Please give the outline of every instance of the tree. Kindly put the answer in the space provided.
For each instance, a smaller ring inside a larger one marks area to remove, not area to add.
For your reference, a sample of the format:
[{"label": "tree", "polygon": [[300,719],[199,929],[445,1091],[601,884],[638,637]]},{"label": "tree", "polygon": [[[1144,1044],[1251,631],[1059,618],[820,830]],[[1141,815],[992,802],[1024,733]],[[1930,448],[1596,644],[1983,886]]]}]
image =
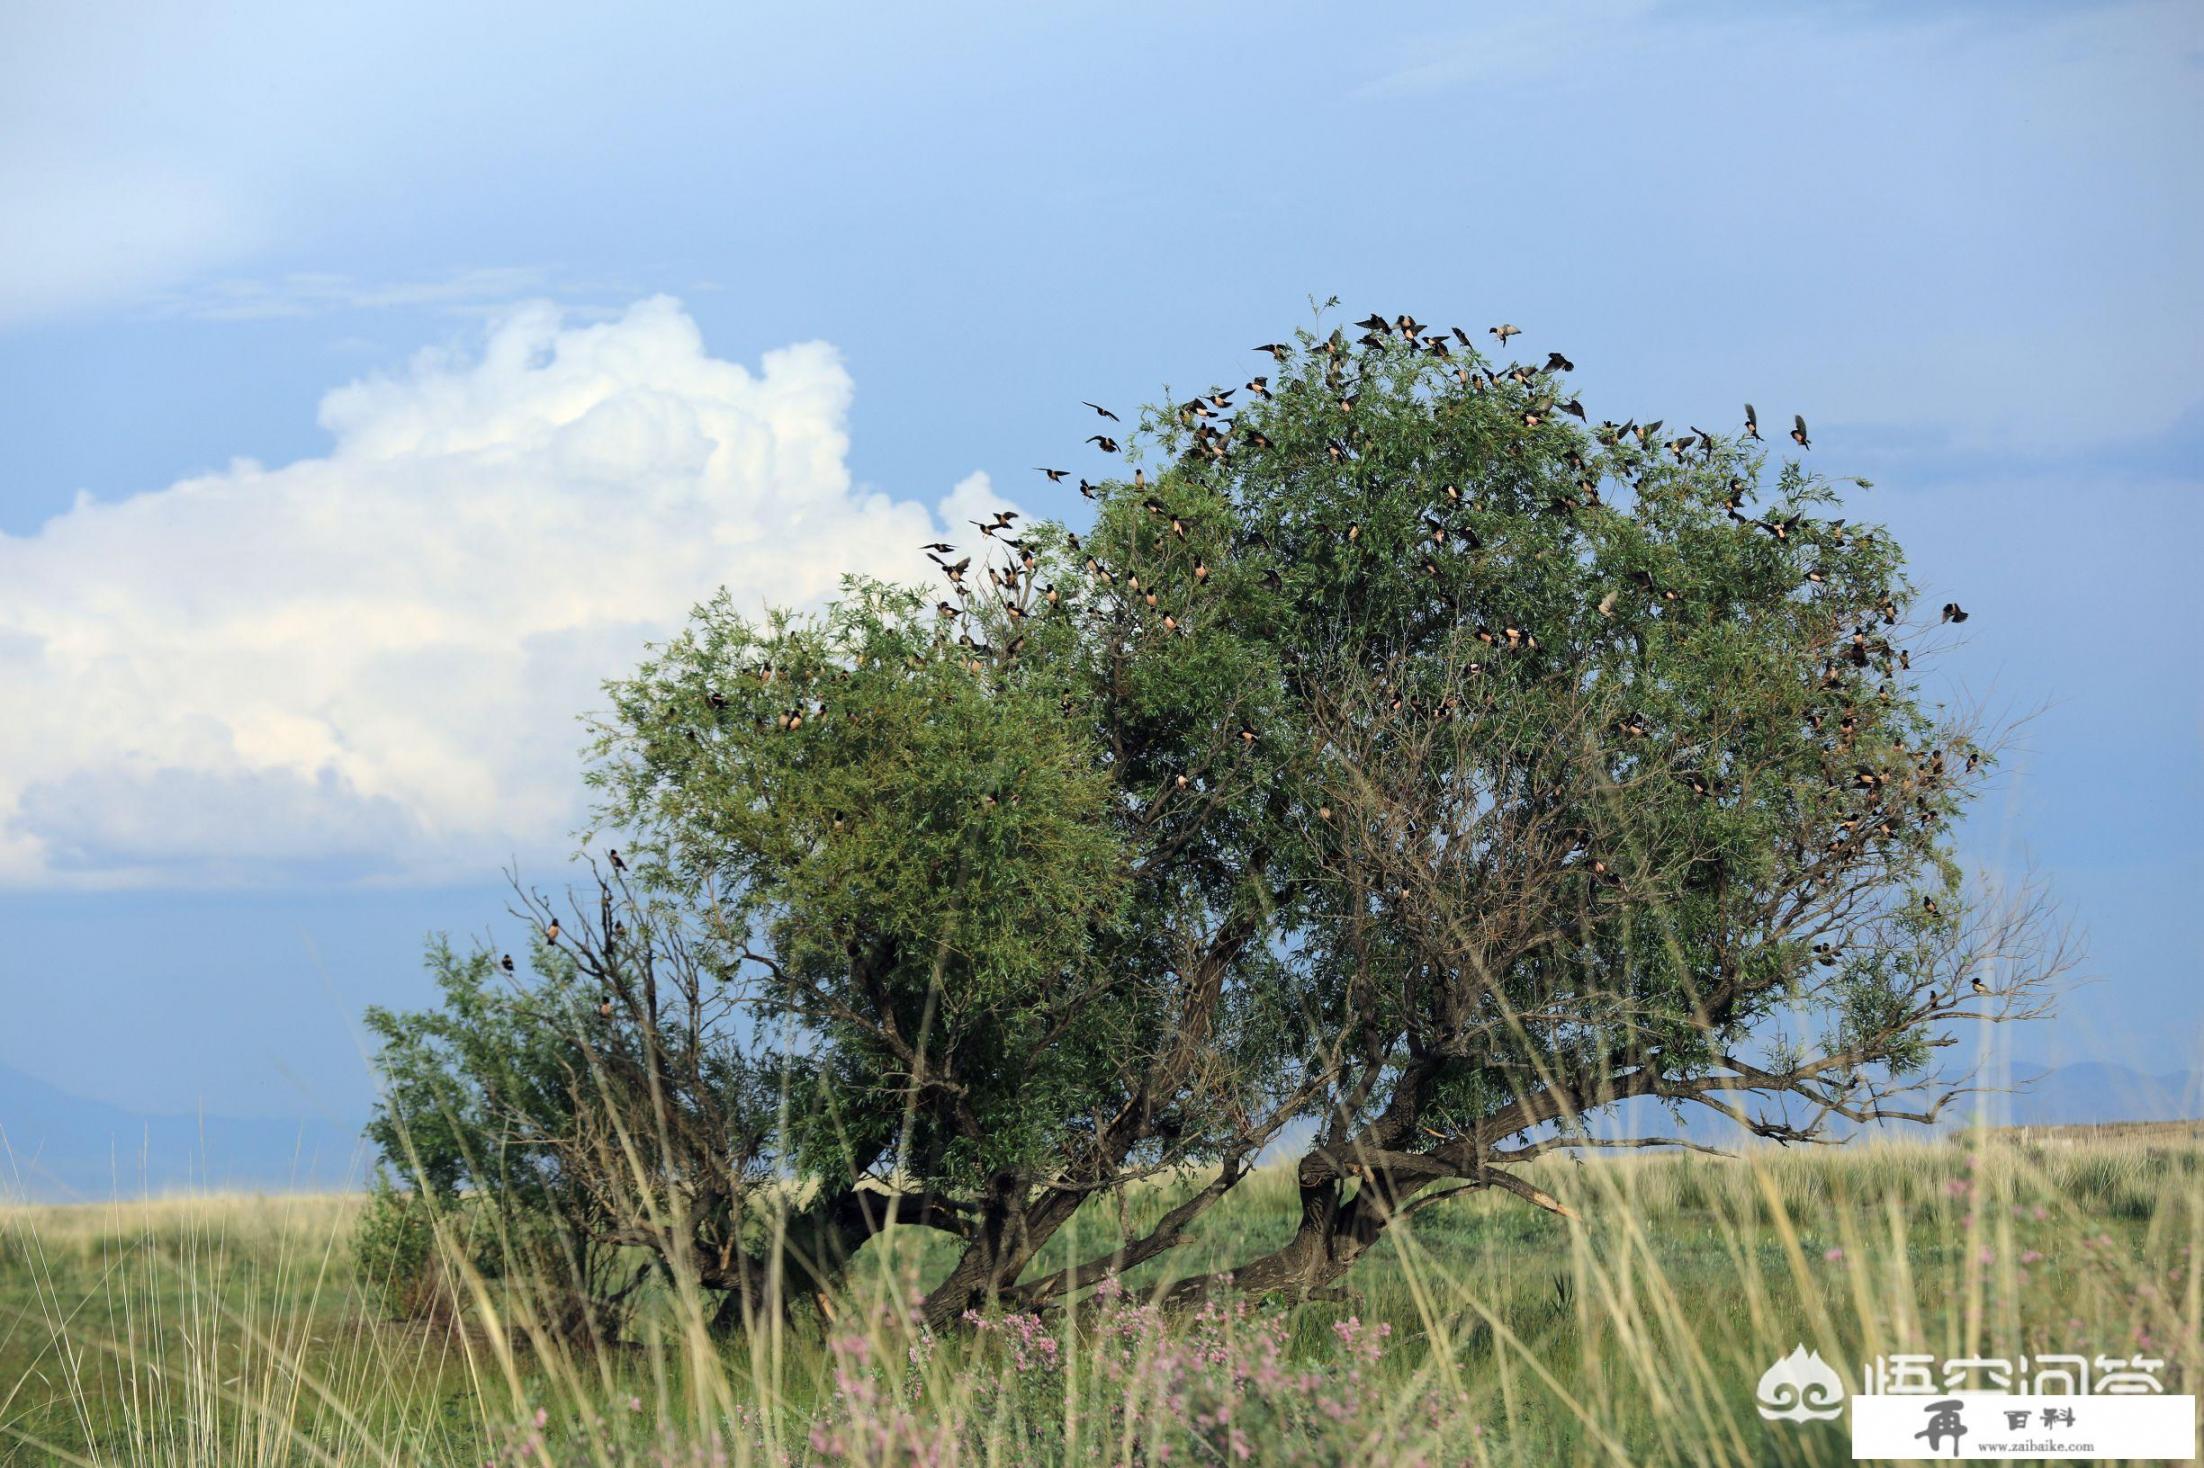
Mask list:
[{"label": "tree", "polygon": [[[823,1284],[889,1220],[953,1234],[962,1253],[924,1303],[936,1324],[993,1299],[1038,1308],[1171,1250],[1276,1138],[1303,1134],[1293,1239],[1231,1272],[1238,1286],[1302,1296],[1330,1287],[1396,1220],[1476,1188],[1558,1208],[1516,1166],[1555,1146],[1664,1144],[1585,1127],[1624,1099],[1711,1109],[1780,1142],[1826,1140],[1832,1122],[1933,1117],[1964,1085],[1934,1063],[1955,1022],[2035,1016],[2067,963],[2038,901],[1982,902],[1963,893],[1951,831],[1996,753],[1996,737],[1931,705],[1914,670],[1942,624],[1917,625],[1899,548],[1883,530],[1833,517],[1837,494],[1794,462],[1772,468],[1756,438],[1582,421],[1563,360],[1500,364],[1405,319],[1281,344],[1269,377],[1147,412],[1123,449],[1131,473],[1088,486],[1097,514],[1088,533],[1001,517],[964,548],[936,553],[947,595],[853,579],[823,614],[744,619],[724,594],[608,693],[589,772],[601,829],[626,851],[556,953],[565,982],[602,1000],[567,1042],[606,1097],[595,1185],[615,1239],[650,1243],[676,1274],[761,1309]],[[1028,1277],[1035,1255],[1089,1198],[1196,1163],[1205,1181],[1153,1229],[1071,1267]],[[1178,1281],[1174,1299],[1218,1288],[1213,1275]]]}]

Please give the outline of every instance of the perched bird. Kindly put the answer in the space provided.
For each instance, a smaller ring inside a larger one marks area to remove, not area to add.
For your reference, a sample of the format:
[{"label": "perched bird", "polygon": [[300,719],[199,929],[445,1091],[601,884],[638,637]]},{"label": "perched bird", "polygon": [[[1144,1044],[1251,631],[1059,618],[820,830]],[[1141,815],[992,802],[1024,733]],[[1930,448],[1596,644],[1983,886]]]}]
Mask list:
[{"label": "perched bird", "polygon": [[1790,435],[1793,441],[1803,448],[1811,448],[1807,426],[1802,415],[1794,415],[1794,427]]},{"label": "perched bird", "polygon": [[1943,605],[1939,622],[1963,623],[1968,620],[1969,614],[1957,602],[1948,602]]},{"label": "perched bird", "polygon": [[507,953],[501,957],[499,966],[504,973],[511,974],[515,972],[515,964],[511,955]]},{"label": "perched bird", "polygon": [[1994,991],[1978,977],[1971,979],[1971,991],[1977,995],[1991,995]]},{"label": "perched bird", "polygon": [[1762,438],[1757,425],[1757,416],[1754,406],[1748,402],[1744,404],[1746,437],[1759,442]]},{"label": "perched bird", "polygon": [[607,853],[610,866],[616,871],[625,871],[628,867],[617,848],[610,848]]},{"label": "perched bird", "polygon": [[545,931],[545,936],[547,941],[554,944],[558,942],[561,930],[559,922],[555,916],[549,923]]},{"label": "perched bird", "polygon": [[1082,405],[1091,409],[1103,418],[1115,422],[1121,421],[1118,415],[1111,411],[1096,404],[1082,400]]}]

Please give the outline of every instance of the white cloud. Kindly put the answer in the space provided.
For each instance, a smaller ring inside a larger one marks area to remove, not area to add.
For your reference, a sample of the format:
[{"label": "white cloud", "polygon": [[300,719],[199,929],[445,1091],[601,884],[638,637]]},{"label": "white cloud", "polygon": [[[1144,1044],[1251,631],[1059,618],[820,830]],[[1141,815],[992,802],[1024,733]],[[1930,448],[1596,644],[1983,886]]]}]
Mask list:
[{"label": "white cloud", "polygon": [[[432,309],[449,314],[488,316],[507,311],[522,300],[554,294],[571,302],[577,287],[543,266],[475,267],[419,278],[373,283],[335,272],[292,272],[271,278],[227,277],[196,281],[152,295],[148,304],[153,315],[207,321],[252,321],[319,316],[340,312],[400,308]],[[636,292],[630,289],[621,298],[631,298]]]},{"label": "white cloud", "polygon": [[249,462],[119,502],[82,501],[25,538],[0,535],[0,685],[11,714],[0,726],[0,882],[256,881],[311,875],[419,878],[465,873],[558,843],[578,819],[578,714],[597,702],[597,686],[723,583],[751,607],[819,600],[850,570],[911,577],[926,569],[916,547],[1002,503],[982,474],[964,479],[934,511],[852,485],[846,462],[851,381],[831,346],[810,342],[767,353],[758,371],[712,357],[678,303],[657,297],[599,325],[574,326],[548,305],[527,306],[493,325],[478,358],[425,353],[402,375],[357,381],[325,396],[320,419],[336,438],[330,454],[270,470]]}]

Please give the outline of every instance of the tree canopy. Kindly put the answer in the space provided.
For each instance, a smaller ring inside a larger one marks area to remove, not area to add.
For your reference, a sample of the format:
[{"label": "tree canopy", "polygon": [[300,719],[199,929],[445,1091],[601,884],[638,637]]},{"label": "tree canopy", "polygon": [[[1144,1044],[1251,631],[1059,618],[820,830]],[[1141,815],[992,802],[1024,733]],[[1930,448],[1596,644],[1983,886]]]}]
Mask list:
[{"label": "tree canopy", "polygon": [[[1650,1145],[1664,1138],[1586,1126],[1621,1101],[1716,1111],[1761,1137],[1811,1142],[1840,1124],[1932,1116],[1963,1082],[1936,1063],[1956,1023],[2038,1015],[2065,960],[2038,904],[1970,897],[1954,858],[1954,826],[1996,756],[1996,737],[1931,702],[1917,672],[1961,609],[1917,616],[1899,545],[1757,436],[1585,421],[1563,359],[1494,361],[1459,333],[1379,319],[1274,345],[1246,386],[1164,403],[1098,447],[1124,467],[1080,487],[1095,505],[1086,531],[1001,516],[936,556],[936,588],[853,580],[822,613],[743,617],[724,593],[608,692],[587,769],[607,858],[590,902],[562,914],[531,896],[537,978],[499,986],[479,959],[467,1002],[555,1033],[575,1124],[528,1146],[589,1203],[594,1238],[650,1246],[679,1277],[728,1293],[730,1318],[823,1283],[889,1221],[954,1234],[962,1255],[925,1303],[936,1322],[992,1299],[1040,1306],[1172,1249],[1266,1148],[1291,1144],[1303,1208],[1291,1241],[1232,1272],[1239,1286],[1302,1295],[1328,1286],[1397,1219],[1474,1188],[1557,1208],[1516,1166],[1557,1145]],[[1028,1266],[1084,1201],[1160,1171],[1190,1167],[1201,1181],[1158,1227],[1073,1267],[1035,1276]],[[480,1071],[420,1016],[378,1016],[389,1053],[438,1094],[482,1099]]]}]

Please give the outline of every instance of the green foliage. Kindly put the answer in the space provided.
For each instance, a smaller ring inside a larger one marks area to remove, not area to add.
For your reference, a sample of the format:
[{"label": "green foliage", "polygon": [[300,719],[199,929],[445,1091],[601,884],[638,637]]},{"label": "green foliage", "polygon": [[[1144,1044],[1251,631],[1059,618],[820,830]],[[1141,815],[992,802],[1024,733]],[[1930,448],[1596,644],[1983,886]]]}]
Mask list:
[{"label": "green foliage", "polygon": [[436,1242],[434,1214],[422,1195],[397,1189],[384,1174],[376,1176],[353,1229],[353,1261],[363,1296],[393,1320],[431,1319],[451,1313],[452,1300]]},{"label": "green foliage", "polygon": [[385,1095],[367,1131],[403,1188],[380,1176],[356,1242],[365,1276],[379,1281],[385,1303],[401,1316],[415,1317],[454,1309],[462,1278],[519,1280],[538,1295],[529,1306],[577,1333],[603,1328],[605,1306],[620,1294],[615,1277],[616,1251],[602,1235],[608,1217],[589,1177],[576,1171],[573,1152],[560,1145],[589,1127],[597,1091],[583,1029],[588,1008],[577,990],[572,962],[553,950],[538,954],[535,987],[501,983],[498,965],[486,950],[461,955],[439,937],[428,948],[428,961],[444,997],[441,1009],[404,1014],[371,1008],[366,1023],[377,1038]]},{"label": "green foliage", "polygon": [[[743,617],[724,593],[608,692],[589,769],[601,830],[627,850],[592,938],[537,953],[538,984],[492,998],[487,955],[435,954],[447,995],[441,1016],[376,1016],[425,1187],[509,1190],[542,1215],[587,1219],[568,1188],[574,1154],[513,1139],[651,1129],[651,1108],[676,1108],[683,1137],[643,1170],[651,1213],[708,1217],[711,1249],[755,1237],[742,1190],[789,1172],[823,1188],[806,1227],[848,1229],[865,1180],[915,1201],[968,1248],[934,1314],[1008,1286],[1083,1197],[1161,1163],[1244,1159],[1296,1120],[1323,1128],[1301,1178],[1339,1194],[1353,1168],[1381,1180],[1382,1213],[1448,1175],[1490,1184],[1510,1138],[1634,1094],[1728,1108],[1746,1092],[1860,1117],[1926,1075],[1953,997],[1997,946],[1969,942],[1949,833],[1985,751],[1924,700],[1902,637],[1913,593],[1888,534],[1838,517],[1831,487],[1743,439],[1571,422],[1561,365],[1494,364],[1401,331],[1303,335],[1220,427],[1219,394],[1149,410],[1126,447],[1134,472],[1095,486],[1092,528],[995,523],[974,546],[941,554],[948,596],[854,579],[821,614]],[[676,947],[693,981],[670,1006],[635,973],[637,940]],[[1876,1102],[1847,1098],[1866,1069],[1880,1068]]]}]

